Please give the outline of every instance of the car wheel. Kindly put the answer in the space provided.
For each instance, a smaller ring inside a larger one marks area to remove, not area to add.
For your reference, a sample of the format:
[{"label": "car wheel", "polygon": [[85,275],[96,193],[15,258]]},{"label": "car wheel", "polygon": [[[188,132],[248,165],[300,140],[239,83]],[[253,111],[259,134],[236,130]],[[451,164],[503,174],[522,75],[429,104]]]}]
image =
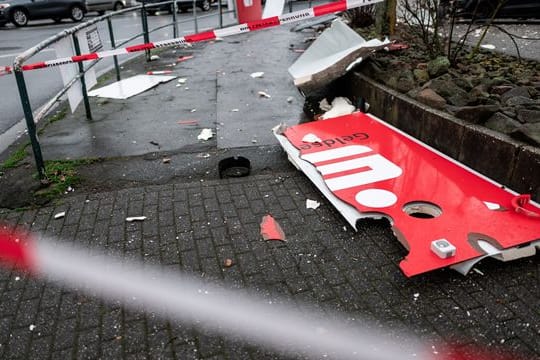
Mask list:
[{"label": "car wheel", "polygon": [[124,7],[125,7],[123,3],[119,1],[120,2],[116,2],[114,6],[114,11],[118,11],[124,9]]},{"label": "car wheel", "polygon": [[202,2],[200,7],[202,10],[203,11],[209,11],[211,6],[210,5],[210,1],[208,0],[203,0],[203,2]]},{"label": "car wheel", "polygon": [[80,22],[84,17],[84,12],[82,8],[78,5],[76,5],[72,7],[70,11],[70,18],[75,22]]},{"label": "car wheel", "polygon": [[61,23],[62,19],[63,18],[57,17],[56,17],[52,19],[55,23]]},{"label": "car wheel", "polygon": [[11,20],[14,25],[18,27],[22,27],[27,25],[28,21],[28,17],[27,12],[23,9],[16,9],[12,11],[11,16]]}]

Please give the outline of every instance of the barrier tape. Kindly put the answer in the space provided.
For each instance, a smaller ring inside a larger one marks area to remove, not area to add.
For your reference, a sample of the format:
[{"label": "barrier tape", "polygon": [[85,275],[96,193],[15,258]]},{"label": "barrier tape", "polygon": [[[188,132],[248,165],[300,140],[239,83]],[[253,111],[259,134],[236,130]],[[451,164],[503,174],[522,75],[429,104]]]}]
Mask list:
[{"label": "barrier tape", "polygon": [[[333,13],[340,12],[359,7],[371,5],[384,0],[341,0],[281,15],[245,23],[228,27],[161,41],[139,44],[123,48],[116,49],[51,60],[21,66],[21,71],[27,71],[93,60],[148,50],[158,48],[164,48],[200,42],[208,41],[239,34],[265,29],[321,16]],[[14,67],[8,66],[0,66],[0,76],[12,73]]]}]

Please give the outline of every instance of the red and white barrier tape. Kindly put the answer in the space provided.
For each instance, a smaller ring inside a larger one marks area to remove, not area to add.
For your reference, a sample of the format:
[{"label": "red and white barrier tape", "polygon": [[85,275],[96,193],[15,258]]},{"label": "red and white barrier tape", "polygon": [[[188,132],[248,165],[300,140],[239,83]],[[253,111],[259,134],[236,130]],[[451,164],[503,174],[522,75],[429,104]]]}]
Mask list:
[{"label": "red and white barrier tape", "polygon": [[[337,12],[340,12],[359,7],[371,5],[384,0],[341,0],[277,16],[254,21],[225,28],[194,34],[172,39],[155,42],[139,44],[127,47],[104,51],[84,54],[77,56],[62,58],[24,65],[20,68],[24,71],[34,70],[43,68],[99,59],[114,56],[121,55],[158,48],[163,48],[193,43],[213,40],[219,37],[225,37],[269,28],[317,17]],[[10,66],[0,66],[0,75],[10,74],[14,68]]]},{"label": "red and white barrier tape", "polygon": [[36,241],[26,234],[3,231],[0,227],[0,260],[10,266],[14,264],[34,275],[109,301],[117,301],[136,310],[148,311],[169,319],[179,320],[227,336],[239,337],[272,350],[308,358],[365,359],[391,360],[398,359],[432,360],[428,347],[407,336],[392,338],[360,321],[352,322],[336,314],[323,316],[321,312],[309,311],[300,312],[296,307],[288,307],[275,300],[268,304],[268,299],[240,290],[229,290],[178,272],[172,272],[153,266],[120,259],[88,250],[67,245],[43,237]]}]

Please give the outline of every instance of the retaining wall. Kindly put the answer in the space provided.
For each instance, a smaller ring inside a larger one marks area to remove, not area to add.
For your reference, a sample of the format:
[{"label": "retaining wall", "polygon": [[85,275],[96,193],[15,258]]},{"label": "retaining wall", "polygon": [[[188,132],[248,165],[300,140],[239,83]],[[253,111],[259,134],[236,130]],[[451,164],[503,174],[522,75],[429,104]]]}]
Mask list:
[{"label": "retaining wall", "polygon": [[536,201],[540,203],[540,149],[517,141],[505,135],[480,126],[467,123],[447,113],[430,108],[394,90],[375,82],[365,75],[360,73],[352,72],[347,75],[345,92],[350,99],[365,98],[370,105],[369,111],[375,115],[429,145],[503,185],[522,194],[531,194]]}]

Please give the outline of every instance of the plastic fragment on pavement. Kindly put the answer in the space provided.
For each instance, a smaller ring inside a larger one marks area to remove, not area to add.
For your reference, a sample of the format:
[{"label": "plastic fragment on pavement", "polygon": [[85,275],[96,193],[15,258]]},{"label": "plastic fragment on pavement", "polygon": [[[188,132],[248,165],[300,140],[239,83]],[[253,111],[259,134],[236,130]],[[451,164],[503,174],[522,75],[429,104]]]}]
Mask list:
[{"label": "plastic fragment on pavement", "polygon": [[164,70],[160,71],[149,71],[148,70],[147,75],[161,75],[170,74],[174,71],[170,70]]},{"label": "plastic fragment on pavement", "polygon": [[480,47],[486,49],[490,50],[494,50],[496,48],[495,45],[489,44],[483,44],[481,45],[480,46]]},{"label": "plastic fragment on pavement", "polygon": [[250,76],[253,78],[262,78],[264,76],[264,72],[253,72],[255,73],[251,73]]},{"label": "plastic fragment on pavement", "polygon": [[160,56],[158,55],[153,55],[150,57],[150,61],[152,61],[160,59]]},{"label": "plastic fragment on pavement", "polygon": [[170,163],[171,159],[169,158],[163,158],[162,161],[163,164],[167,164]]},{"label": "plastic fragment on pavement", "polygon": [[206,128],[201,131],[201,132],[197,137],[198,140],[204,140],[204,141],[208,140],[213,137],[213,134],[212,129]]},{"label": "plastic fragment on pavement", "polygon": [[94,96],[103,98],[122,99],[127,99],[135,95],[137,95],[158,85],[161,83],[165,83],[176,78],[176,75],[138,75],[121,80],[100,88],[88,92],[88,96]]},{"label": "plastic fragment on pavement", "polygon": [[290,103],[292,103],[294,101],[294,97],[291,96],[287,98],[287,102]]},{"label": "plastic fragment on pavement", "polygon": [[190,56],[180,56],[177,60],[177,62],[182,62],[193,58],[194,56],[192,55],[188,55]]},{"label": "plastic fragment on pavement", "polygon": [[320,205],[320,203],[314,200],[308,199],[306,199],[306,208],[308,209],[312,209],[316,210]]},{"label": "plastic fragment on pavement", "polygon": [[262,219],[260,226],[261,230],[261,234],[264,240],[269,240],[286,241],[284,232],[279,224],[275,220],[271,215],[265,215]]},{"label": "plastic fragment on pavement", "polygon": [[259,91],[258,94],[260,97],[271,98],[271,96],[267,93],[263,91]]},{"label": "plastic fragment on pavement", "polygon": [[187,82],[187,78],[180,78],[176,81],[180,84],[185,84]]},{"label": "plastic fragment on pavement", "polygon": [[176,124],[183,125],[197,125],[198,123],[198,121],[196,120],[181,120],[176,122],[178,123]]},{"label": "plastic fragment on pavement", "polygon": [[136,216],[132,217],[127,217],[126,220],[127,222],[142,221],[143,221],[148,217],[144,216]]},{"label": "plastic fragment on pavement", "polygon": [[232,259],[228,258],[224,260],[224,267],[228,268],[232,266],[233,266],[234,263]]},{"label": "plastic fragment on pavement", "polygon": [[235,108],[236,109],[232,109],[231,112],[239,112],[239,109]]},{"label": "plastic fragment on pavement", "polygon": [[65,217],[66,212],[60,212],[54,215],[54,219],[59,219]]}]

